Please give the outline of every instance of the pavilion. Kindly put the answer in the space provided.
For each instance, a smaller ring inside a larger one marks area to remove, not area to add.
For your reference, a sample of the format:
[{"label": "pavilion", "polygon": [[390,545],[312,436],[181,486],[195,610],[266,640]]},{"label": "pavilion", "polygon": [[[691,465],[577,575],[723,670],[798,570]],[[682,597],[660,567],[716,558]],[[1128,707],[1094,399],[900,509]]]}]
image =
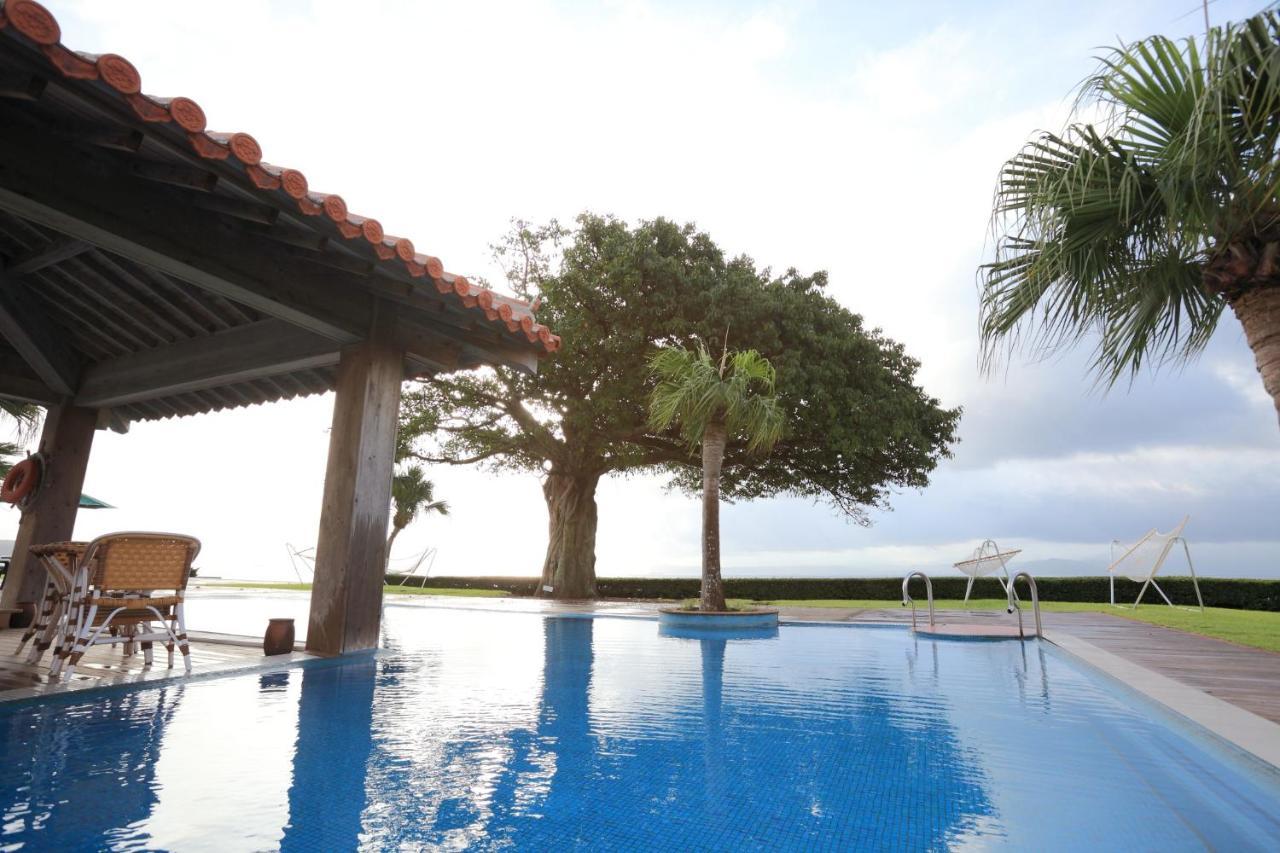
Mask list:
[{"label": "pavilion", "polygon": [[185,416],[335,390],[336,394],[316,556],[307,649],[325,655],[376,647],[400,389],[404,379],[484,365],[506,365],[534,372],[540,357],[558,348],[559,338],[536,320],[529,305],[470,283],[404,238],[386,234],[376,219],[350,212],[341,196],[313,191],[302,172],[266,162],[250,134],[210,132],[201,106],[189,98],[146,95],[136,68],[123,56],[83,54],[63,45],[56,18],[32,0],[3,0],[0,10],[0,396],[40,404],[48,409],[39,448],[45,462],[41,487],[24,510],[1,606],[37,598],[44,577],[26,552],[32,544],[70,539],[95,429],[127,430],[130,422]]}]

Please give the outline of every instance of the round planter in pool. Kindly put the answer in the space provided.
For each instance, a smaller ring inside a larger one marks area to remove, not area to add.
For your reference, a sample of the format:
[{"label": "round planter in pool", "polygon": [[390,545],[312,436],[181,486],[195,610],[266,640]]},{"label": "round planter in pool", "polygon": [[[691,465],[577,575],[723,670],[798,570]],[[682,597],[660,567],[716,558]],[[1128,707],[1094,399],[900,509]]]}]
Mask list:
[{"label": "round planter in pool", "polygon": [[706,611],[669,608],[659,610],[659,625],[677,628],[703,630],[776,628],[779,620],[779,610],[772,608],[763,608],[746,611]]}]

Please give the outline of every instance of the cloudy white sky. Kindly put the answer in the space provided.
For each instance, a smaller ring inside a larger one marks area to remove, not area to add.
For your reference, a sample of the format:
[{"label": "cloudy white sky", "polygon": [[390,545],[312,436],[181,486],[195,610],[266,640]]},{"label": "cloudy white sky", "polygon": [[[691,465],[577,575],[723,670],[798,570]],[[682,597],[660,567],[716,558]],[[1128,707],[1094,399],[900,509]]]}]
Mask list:
[{"label": "cloudy white sky", "polygon": [[[302,169],[315,189],[341,193],[351,207],[444,259],[449,269],[499,280],[486,251],[513,217],[570,219],[581,210],[694,221],[727,248],[777,268],[828,269],[835,297],[904,344],[923,364],[920,380],[943,403],[965,407],[961,442],[924,492],[903,494],[867,528],[849,525],[823,506],[780,499],[725,508],[726,574],[897,575],[909,567],[941,569],[987,537],[1025,549],[1024,563],[1042,572],[1101,571],[1110,542],[1192,515],[1187,532],[1204,574],[1280,577],[1280,431],[1236,322],[1228,318],[1203,359],[1103,394],[1086,374],[1087,350],[1035,363],[1016,359],[995,379],[977,371],[975,269],[988,247],[987,217],[997,168],[1035,129],[1061,126],[1073,86],[1091,71],[1096,47],[1153,33],[1185,34],[1203,25],[1196,0],[1149,2],[831,3],[663,2],[563,3],[293,2],[162,0],[47,0],[72,47],[130,57],[151,94],[192,96],[203,105],[213,129],[251,132],[272,162]],[[80,515],[79,538],[122,527],[192,531],[205,540],[204,573],[232,577],[292,577],[285,543],[305,547],[316,538],[331,396],[135,427],[127,436],[99,433],[85,489],[120,508]],[[541,566],[546,520],[537,478],[441,468],[431,473],[454,515],[420,522],[397,540],[398,559],[436,547],[435,573],[535,574]],[[634,477],[601,486],[598,572],[603,575],[696,574],[698,513],[693,500],[664,492],[659,481]],[[1221,0],[1210,6],[1215,22],[1244,17],[1261,4]],[[2,511],[0,538],[12,538],[17,513]],[[265,463],[274,476],[251,483]]]}]

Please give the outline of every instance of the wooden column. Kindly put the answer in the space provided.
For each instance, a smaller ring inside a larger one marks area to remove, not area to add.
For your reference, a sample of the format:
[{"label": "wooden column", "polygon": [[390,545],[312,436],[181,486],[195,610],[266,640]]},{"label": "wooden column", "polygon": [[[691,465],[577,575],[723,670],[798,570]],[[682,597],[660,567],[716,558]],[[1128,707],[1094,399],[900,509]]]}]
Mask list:
[{"label": "wooden column", "polygon": [[61,405],[49,407],[41,435],[40,448],[46,462],[42,483],[35,499],[23,514],[13,550],[13,558],[0,602],[0,607],[14,608],[17,602],[38,600],[46,574],[28,552],[32,545],[71,539],[98,416],[97,410]]},{"label": "wooden column", "polygon": [[404,360],[403,350],[393,342],[391,330],[394,318],[387,312],[376,319],[370,340],[343,350],[337,370],[336,393],[313,585],[307,643],[308,652],[339,654],[378,646],[381,604],[394,458],[394,448]]}]

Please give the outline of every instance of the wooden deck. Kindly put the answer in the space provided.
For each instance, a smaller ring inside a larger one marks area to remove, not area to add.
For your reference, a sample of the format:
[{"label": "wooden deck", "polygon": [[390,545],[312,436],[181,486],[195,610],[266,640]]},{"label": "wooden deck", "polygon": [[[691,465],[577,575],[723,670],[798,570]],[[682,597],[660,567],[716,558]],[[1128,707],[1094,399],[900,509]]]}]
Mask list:
[{"label": "wooden deck", "polygon": [[[49,673],[50,652],[46,653],[37,665],[28,665],[22,662],[26,655],[14,657],[14,653],[23,632],[18,629],[0,629],[0,702],[11,701],[113,685],[181,679],[185,677],[180,655],[175,653],[175,669],[167,669],[167,654],[159,643],[155,649],[155,663],[150,670],[145,670],[142,653],[125,658],[120,646],[98,646],[90,649],[84,656],[70,682],[53,682]],[[312,657],[300,651],[270,658],[264,656],[260,640],[224,635],[191,632],[192,677],[239,672],[277,665]]]},{"label": "wooden deck", "polygon": [[1045,613],[1046,630],[1061,630],[1115,655],[1228,702],[1276,723],[1280,723],[1280,654],[1101,613]]}]

